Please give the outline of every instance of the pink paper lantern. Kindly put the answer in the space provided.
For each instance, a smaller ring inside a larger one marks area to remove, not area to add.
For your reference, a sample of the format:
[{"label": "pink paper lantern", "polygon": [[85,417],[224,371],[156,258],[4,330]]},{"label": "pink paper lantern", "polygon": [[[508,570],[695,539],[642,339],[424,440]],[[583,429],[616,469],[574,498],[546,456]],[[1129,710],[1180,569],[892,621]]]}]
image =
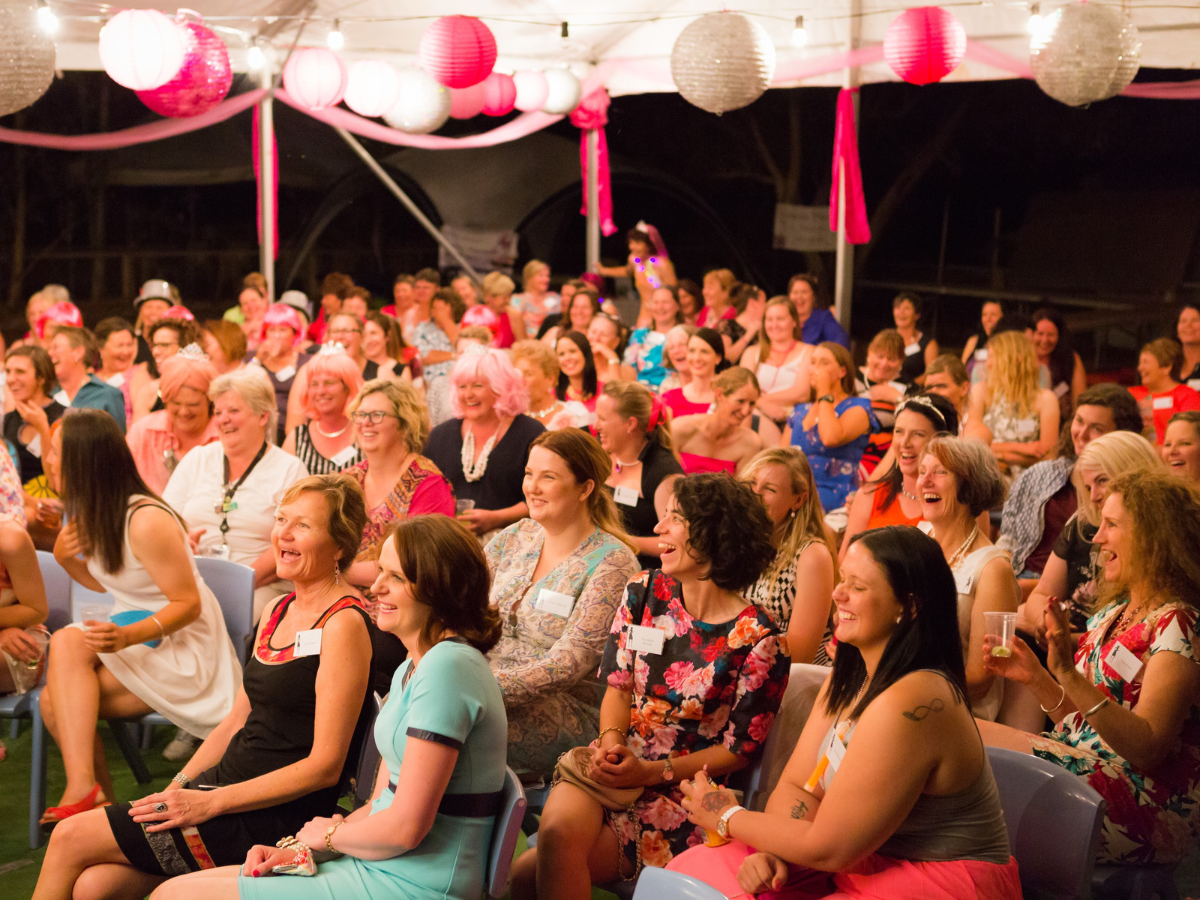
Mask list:
[{"label": "pink paper lantern", "polygon": [[133,90],[152,90],[165,84],[178,74],[184,62],[186,47],[186,34],[171,18],[159,11],[150,9],[127,10],[116,14],[101,30],[99,37],[99,55],[105,70],[118,84]]},{"label": "pink paper lantern", "polygon": [[380,117],[394,106],[399,96],[400,84],[399,74],[391,63],[381,60],[363,60],[352,64],[349,69],[344,101],[351,110],[365,117]]},{"label": "pink paper lantern", "polygon": [[418,55],[421,67],[438,82],[447,87],[459,89],[479,84],[492,72],[497,56],[496,41],[489,28],[478,18],[456,15],[441,18],[432,23],[420,40]]},{"label": "pink paper lantern", "polygon": [[494,71],[483,83],[485,90],[485,100],[482,110],[483,114],[490,116],[501,116],[511,112],[515,105],[517,91],[513,78],[506,74]]},{"label": "pink paper lantern", "polygon": [[332,49],[318,48],[298,49],[292,53],[283,71],[283,84],[288,94],[306,108],[319,109],[334,106],[340,102],[346,90],[348,77],[346,66]]},{"label": "pink paper lantern", "polygon": [[467,88],[450,90],[451,102],[450,117],[457,119],[468,119],[473,118],[482,112],[487,94],[484,82]]},{"label": "pink paper lantern", "polygon": [[953,14],[939,7],[918,7],[905,10],[892,21],[885,34],[883,45],[885,59],[896,74],[909,83],[920,85],[938,82],[961,64],[966,48],[966,34],[963,25]]},{"label": "pink paper lantern", "polygon": [[523,112],[539,111],[545,104],[549,96],[549,84],[543,72],[532,70],[518,71],[512,76],[516,89],[515,108]]},{"label": "pink paper lantern", "polygon": [[180,25],[187,32],[187,50],[182,68],[173,79],[155,90],[136,92],[139,99],[151,110],[164,116],[182,118],[196,116],[213,108],[227,96],[232,83],[232,72],[226,46],[220,38],[201,23],[188,21]]}]

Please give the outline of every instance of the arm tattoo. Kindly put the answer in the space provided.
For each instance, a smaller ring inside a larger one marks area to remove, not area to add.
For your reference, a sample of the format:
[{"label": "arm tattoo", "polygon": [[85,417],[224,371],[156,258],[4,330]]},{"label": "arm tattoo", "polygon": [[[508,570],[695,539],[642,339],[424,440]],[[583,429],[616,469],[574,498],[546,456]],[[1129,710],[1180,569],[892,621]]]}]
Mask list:
[{"label": "arm tattoo", "polygon": [[790,816],[794,819],[804,819],[808,811],[808,806],[806,802],[801,801],[797,801],[791,809]]},{"label": "arm tattoo", "polygon": [[912,711],[907,711],[903,712],[904,717],[913,721],[921,722],[931,713],[941,712],[944,708],[944,704],[942,700],[938,698],[934,698],[929,705],[919,705]]},{"label": "arm tattoo", "polygon": [[726,807],[736,804],[736,797],[730,791],[724,790],[718,790],[706,793],[702,799],[702,807],[707,811],[715,813],[721,813]]}]

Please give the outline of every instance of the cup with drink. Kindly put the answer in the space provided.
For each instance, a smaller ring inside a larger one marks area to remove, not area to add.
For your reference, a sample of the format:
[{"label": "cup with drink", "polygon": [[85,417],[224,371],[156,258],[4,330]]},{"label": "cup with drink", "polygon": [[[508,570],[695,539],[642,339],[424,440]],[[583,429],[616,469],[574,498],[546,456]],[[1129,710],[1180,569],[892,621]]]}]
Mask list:
[{"label": "cup with drink", "polygon": [[[81,623],[94,622],[106,623],[110,621],[111,606],[103,604],[91,603],[93,604],[84,604],[80,608]],[[91,630],[86,625],[84,630]]]},{"label": "cup with drink", "polygon": [[473,499],[457,499],[455,504],[456,514],[460,516],[467,512],[474,510],[476,505]]},{"label": "cup with drink", "polygon": [[1000,658],[1012,657],[1018,613],[1014,612],[984,612],[985,632],[991,643],[990,656]]},{"label": "cup with drink", "polygon": [[48,632],[43,626],[32,626],[23,630],[25,634],[36,646],[36,653],[31,660],[17,659],[6,651],[3,653],[17,693],[22,694],[26,693],[37,685],[41,675],[50,637]]}]

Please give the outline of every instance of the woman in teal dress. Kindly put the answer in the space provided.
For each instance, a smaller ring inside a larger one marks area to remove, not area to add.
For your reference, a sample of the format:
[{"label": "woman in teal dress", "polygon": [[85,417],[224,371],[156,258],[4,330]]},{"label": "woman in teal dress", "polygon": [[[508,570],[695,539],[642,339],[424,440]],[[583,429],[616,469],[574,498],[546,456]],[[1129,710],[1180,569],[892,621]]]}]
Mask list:
[{"label": "woman in teal dress", "polygon": [[294,862],[295,850],[258,845],[249,852],[244,866],[214,869],[171,880],[154,893],[154,900],[310,900],[368,900],[386,897],[408,900],[478,900],[483,891],[488,850],[504,784],[507,724],[502,695],[484,654],[498,641],[501,628],[499,615],[488,603],[489,568],[478,540],[453,519],[428,514],[403,521],[380,552],[380,574],[371,589],[379,604],[378,627],[395,635],[408,647],[409,659],[395,672],[389,698],[376,720],[375,737],[383,758],[371,803],[346,817],[313,818],[294,837],[315,850],[332,849],[345,855],[320,865],[314,878],[272,876],[273,867]]}]

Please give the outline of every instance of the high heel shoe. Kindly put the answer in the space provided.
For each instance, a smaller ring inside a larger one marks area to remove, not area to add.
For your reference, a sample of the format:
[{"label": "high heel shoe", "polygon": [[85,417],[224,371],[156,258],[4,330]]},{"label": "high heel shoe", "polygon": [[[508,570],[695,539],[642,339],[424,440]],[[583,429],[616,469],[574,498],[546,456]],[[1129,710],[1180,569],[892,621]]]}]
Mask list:
[{"label": "high heel shoe", "polygon": [[83,799],[74,803],[49,807],[38,822],[44,831],[49,831],[60,822],[74,815],[96,808],[110,805],[109,801],[98,799],[101,789],[98,783]]}]

